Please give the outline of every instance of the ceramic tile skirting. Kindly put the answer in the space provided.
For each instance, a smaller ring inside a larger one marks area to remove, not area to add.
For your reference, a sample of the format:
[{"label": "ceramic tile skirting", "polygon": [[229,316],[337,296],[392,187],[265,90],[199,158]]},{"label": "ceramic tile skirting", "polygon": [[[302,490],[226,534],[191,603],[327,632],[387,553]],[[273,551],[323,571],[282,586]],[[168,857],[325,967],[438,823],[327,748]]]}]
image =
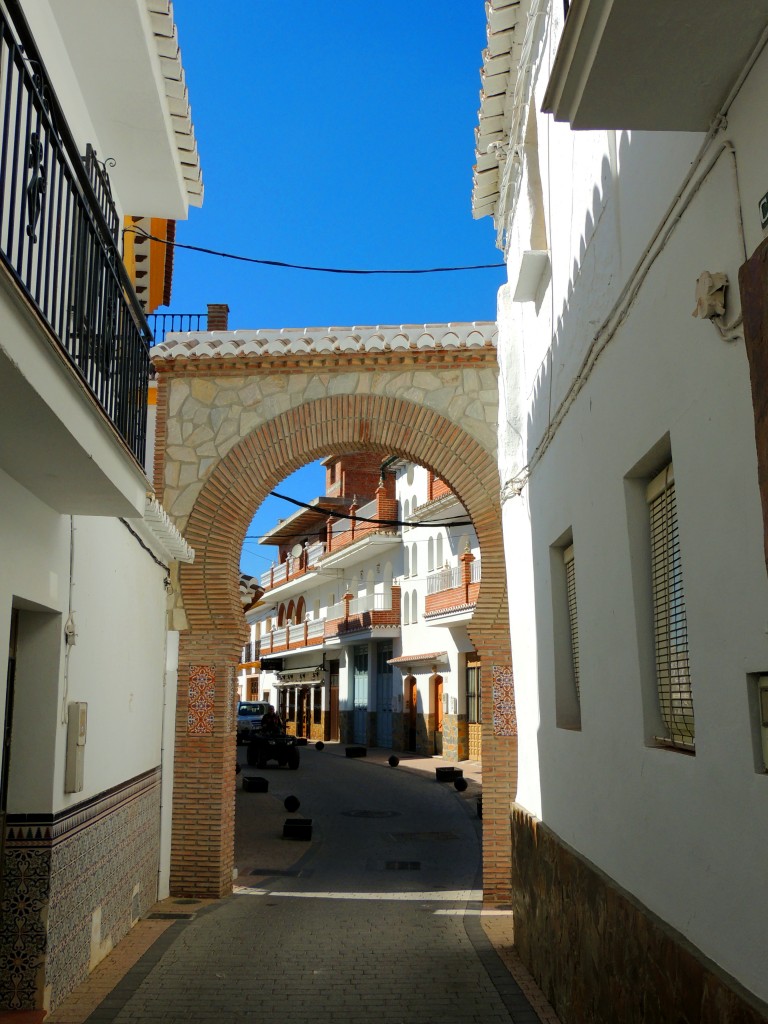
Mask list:
[{"label": "ceramic tile skirting", "polygon": [[77,806],[56,814],[9,814],[6,831],[4,894],[0,932],[0,1008],[16,1009],[53,1008],[128,931],[134,922],[156,901],[159,854],[160,768],[156,768]]}]

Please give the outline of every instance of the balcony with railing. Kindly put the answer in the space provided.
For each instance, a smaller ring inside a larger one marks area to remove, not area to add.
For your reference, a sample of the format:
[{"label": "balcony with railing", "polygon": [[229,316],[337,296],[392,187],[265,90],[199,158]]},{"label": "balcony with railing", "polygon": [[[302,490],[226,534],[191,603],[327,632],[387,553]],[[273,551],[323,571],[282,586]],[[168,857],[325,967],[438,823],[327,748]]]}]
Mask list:
[{"label": "balcony with railing", "polygon": [[289,555],[282,563],[275,563],[260,576],[260,584],[266,591],[282,585],[288,582],[305,577],[307,573],[314,571],[319,560],[325,552],[326,546],[323,541],[317,541],[304,547],[299,555]]},{"label": "balcony with railing", "polygon": [[[11,474],[56,508],[70,510],[67,498],[77,489],[98,488],[104,460],[93,453],[99,444],[87,438],[94,429],[82,427],[83,397],[87,397],[87,416],[100,410],[141,466],[144,458],[151,333],[118,250],[119,220],[112,198],[107,167],[89,145],[83,155],[74,140],[25,22],[0,7],[0,116],[3,120],[0,147],[0,255],[3,292],[22,299],[7,312],[17,318],[17,330],[5,331],[0,352],[1,402],[6,416],[17,424],[16,433],[31,445],[34,434],[42,435],[37,449],[14,454],[3,448],[1,460]],[[74,435],[47,439],[44,427],[52,413]],[[78,388],[66,387],[62,374],[75,379]],[[95,503],[91,510],[108,511]]]},{"label": "balcony with railing", "polygon": [[354,501],[350,508],[348,518],[328,520],[326,548],[323,557],[323,564],[346,565],[367,557],[370,545],[375,545],[378,549],[399,544],[401,532],[397,523],[399,516],[399,506],[393,491],[387,492],[388,483],[382,483],[377,490],[375,498],[360,507]]},{"label": "balcony with railing", "polygon": [[323,617],[274,628],[260,639],[260,656],[299,650],[306,648],[321,646],[328,641],[336,641],[345,636],[379,628],[395,628],[400,626],[400,588],[394,585],[388,593],[367,594],[356,597],[346,593],[341,602],[327,608]]},{"label": "balcony with railing", "polygon": [[243,645],[241,653],[240,667],[251,666],[258,663],[260,652],[260,642],[256,640]]},{"label": "balcony with railing", "polygon": [[460,557],[458,566],[446,566],[427,576],[427,594],[425,604],[425,621],[434,620],[443,616],[453,616],[474,608],[478,596],[481,578],[481,561],[468,552]]}]

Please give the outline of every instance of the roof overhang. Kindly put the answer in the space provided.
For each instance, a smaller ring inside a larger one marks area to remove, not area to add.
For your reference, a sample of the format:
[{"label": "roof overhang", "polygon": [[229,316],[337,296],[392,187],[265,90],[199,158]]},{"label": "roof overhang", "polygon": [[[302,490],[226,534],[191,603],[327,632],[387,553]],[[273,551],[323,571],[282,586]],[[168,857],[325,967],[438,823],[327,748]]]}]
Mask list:
[{"label": "roof overhang", "polygon": [[410,671],[412,666],[415,666],[422,671],[426,670],[429,666],[442,666],[448,664],[448,655],[447,651],[439,651],[435,652],[410,654],[405,654],[388,660],[387,664],[400,668],[401,670]]},{"label": "roof overhang", "polygon": [[572,0],[541,109],[577,129],[612,129],[686,131],[696,132],[708,130],[768,27],[768,0],[676,0],[644,0]]},{"label": "roof overhang", "polygon": [[50,3],[50,8],[92,122],[100,159],[114,158],[115,166],[110,168],[110,176],[125,213],[185,220],[189,205],[202,205],[203,191],[201,171],[171,3],[167,0],[125,0],[110,4],[106,15],[103,0],[71,0]]}]

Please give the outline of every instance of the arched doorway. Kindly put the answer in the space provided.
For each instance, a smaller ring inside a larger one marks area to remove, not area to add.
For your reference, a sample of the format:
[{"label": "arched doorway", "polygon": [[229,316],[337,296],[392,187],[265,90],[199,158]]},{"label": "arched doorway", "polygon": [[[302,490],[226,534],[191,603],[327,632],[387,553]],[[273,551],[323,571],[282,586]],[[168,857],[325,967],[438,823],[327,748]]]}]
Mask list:
[{"label": "arched doorway", "polygon": [[[469,399],[455,397],[462,386],[462,360],[467,360],[468,381],[480,381],[479,366],[495,381],[495,352],[451,353],[429,376],[447,382],[440,399],[441,411],[385,393],[330,394],[312,399],[308,395],[328,387],[335,374],[308,374],[301,388],[283,371],[278,398],[258,397],[258,378],[234,378],[227,367],[216,364],[207,377],[196,364],[193,381],[185,381],[174,361],[158,359],[158,454],[155,482],[167,508],[196,552],[195,563],[179,570],[174,621],[182,628],[180,646],[180,687],[178,704],[171,891],[194,895],[220,895],[230,890],[233,852],[234,672],[246,631],[236,583],[243,539],[256,507],[285,476],[316,458],[356,451],[373,451],[385,458],[395,455],[423,464],[452,487],[471,517],[484,555],[484,573],[470,635],[485,666],[486,707],[502,709],[499,717],[490,714],[484,733],[485,898],[505,899],[510,887],[509,808],[516,781],[516,748],[498,474],[495,459],[495,421],[463,415]],[[221,408],[251,430],[245,436],[227,435],[216,448],[212,429],[198,429],[199,447],[167,444],[169,431],[181,437],[181,427],[169,418],[188,414],[200,423],[202,407],[210,410],[211,422],[223,423],[213,415]],[[346,374],[350,388],[362,387],[364,374]],[[402,378],[402,362],[396,363],[391,380]],[[387,361],[370,363],[380,374]],[[475,392],[472,399],[479,409],[484,400]],[[232,401],[235,387],[241,404]],[[426,358],[419,352],[408,359]]]}]

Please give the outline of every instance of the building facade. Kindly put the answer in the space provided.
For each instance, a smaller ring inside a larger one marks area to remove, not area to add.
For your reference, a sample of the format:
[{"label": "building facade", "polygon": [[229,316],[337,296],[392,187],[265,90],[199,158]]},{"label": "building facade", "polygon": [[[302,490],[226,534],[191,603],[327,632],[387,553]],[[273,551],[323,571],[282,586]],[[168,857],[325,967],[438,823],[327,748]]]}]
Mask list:
[{"label": "building facade", "polygon": [[278,545],[279,559],[259,580],[264,592],[258,606],[246,614],[251,633],[241,664],[240,692],[272,702],[279,710],[289,731],[310,741],[337,741],[439,755],[455,761],[481,757],[480,665],[467,634],[480,586],[479,547],[474,529],[454,493],[430,471],[400,459],[382,460],[369,452],[325,458],[326,492],[281,522],[261,539],[262,544]]},{"label": "building facade", "polygon": [[0,683],[3,741],[0,765],[0,1009],[54,1008],[168,888],[177,634],[166,632],[166,612],[175,564],[194,555],[155,498],[145,472],[150,332],[144,314],[169,292],[171,266],[164,248],[123,259],[122,230],[149,216],[168,226],[202,200],[202,187],[172,8],[162,0],[136,0],[112,6],[109,18],[93,19],[91,3],[4,0],[0,5],[0,182],[0,657],[9,666]]},{"label": "building facade", "polygon": [[763,1020],[768,1016],[768,983],[763,952],[767,906],[759,854],[768,839],[768,764],[766,757],[767,598],[759,481],[764,479],[764,414],[764,349],[766,191],[763,99],[768,89],[766,5],[718,4],[717,17],[730,31],[718,34],[700,4],[676,3],[674,20],[660,5],[575,1],[490,2],[473,196],[475,215],[492,217],[508,266],[508,283],[499,291],[500,466],[519,742],[519,785],[511,819],[516,946],[564,1021]]}]

